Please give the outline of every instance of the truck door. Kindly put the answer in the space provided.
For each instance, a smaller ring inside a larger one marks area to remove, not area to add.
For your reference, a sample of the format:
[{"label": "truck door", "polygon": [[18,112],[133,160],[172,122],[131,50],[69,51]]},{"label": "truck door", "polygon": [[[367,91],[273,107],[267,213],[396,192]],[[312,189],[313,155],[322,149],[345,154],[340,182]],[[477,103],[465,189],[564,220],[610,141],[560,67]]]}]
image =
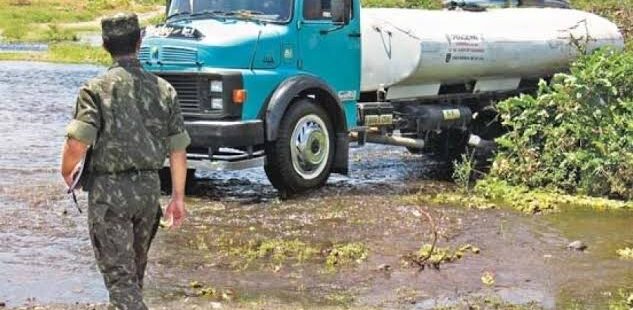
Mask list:
[{"label": "truck door", "polygon": [[299,68],[318,76],[329,84],[338,94],[344,104],[348,117],[353,109],[348,109],[348,105],[354,105],[359,96],[361,59],[360,48],[361,47],[359,10],[357,1],[353,1],[352,15],[348,25],[333,24],[331,14],[332,0],[297,0],[302,2],[302,6],[299,12],[300,16],[299,21],[300,53]]}]

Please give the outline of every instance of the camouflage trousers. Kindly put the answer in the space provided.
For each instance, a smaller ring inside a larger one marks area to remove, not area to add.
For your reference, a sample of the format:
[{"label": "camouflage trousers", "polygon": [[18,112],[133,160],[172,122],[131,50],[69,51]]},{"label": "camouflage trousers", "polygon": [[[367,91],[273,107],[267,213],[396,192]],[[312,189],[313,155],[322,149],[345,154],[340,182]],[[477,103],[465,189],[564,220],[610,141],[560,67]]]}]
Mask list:
[{"label": "camouflage trousers", "polygon": [[142,296],[143,279],[147,263],[147,255],[152,241],[156,233],[162,214],[159,203],[160,191],[158,173],[151,171],[116,174],[109,174],[94,176],[89,189],[89,197],[88,220],[90,236],[98,266],[103,276],[110,298],[110,308],[125,310],[147,309]]}]

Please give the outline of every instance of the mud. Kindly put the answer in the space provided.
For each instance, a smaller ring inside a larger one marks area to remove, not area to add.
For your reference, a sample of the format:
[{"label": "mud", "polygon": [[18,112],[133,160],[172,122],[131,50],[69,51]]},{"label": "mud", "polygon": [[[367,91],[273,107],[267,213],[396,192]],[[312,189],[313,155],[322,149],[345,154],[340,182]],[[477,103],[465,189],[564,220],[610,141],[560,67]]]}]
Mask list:
[{"label": "mud", "polygon": [[[462,306],[474,299],[493,298],[501,304],[550,309],[577,307],[584,309],[604,309],[617,289],[633,289],[633,263],[617,258],[616,249],[633,245],[633,213],[573,210],[544,216],[527,216],[508,210],[472,210],[461,208],[418,205],[406,198],[417,193],[449,190],[454,186],[446,181],[446,165],[399,149],[379,146],[369,146],[351,150],[351,176],[332,176],[324,188],[309,194],[281,201],[261,169],[224,173],[198,173],[195,194],[187,199],[189,218],[180,231],[160,230],[152,249],[145,294],[149,303],[155,309],[233,308],[240,309],[352,308],[429,309],[442,306]],[[0,129],[5,135],[0,150],[0,301],[11,307],[43,306],[48,309],[82,309],[103,308],[107,295],[95,266],[87,234],[85,214],[79,214],[63,191],[57,171],[64,126],[71,116],[76,91],[83,81],[104,70],[100,67],[0,61]],[[436,223],[439,234],[438,246],[456,248],[469,244],[480,249],[450,263],[441,264],[439,270],[418,268],[404,263],[403,256],[417,252],[422,245],[433,241],[424,212],[428,212]],[[367,250],[366,258],[356,257],[343,264],[328,269],[328,257],[336,246],[354,244]],[[581,240],[589,246],[585,252],[568,251],[565,246],[573,240]],[[261,253],[262,244],[276,244],[276,249]],[[87,196],[81,194],[80,203],[85,209]]]}]

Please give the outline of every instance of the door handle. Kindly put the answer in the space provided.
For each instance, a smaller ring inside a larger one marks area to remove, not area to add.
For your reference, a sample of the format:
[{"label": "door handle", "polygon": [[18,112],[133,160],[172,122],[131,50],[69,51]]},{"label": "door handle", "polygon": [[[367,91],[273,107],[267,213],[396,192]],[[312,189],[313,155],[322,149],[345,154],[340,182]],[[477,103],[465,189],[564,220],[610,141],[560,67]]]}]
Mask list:
[{"label": "door handle", "polygon": [[359,38],[361,37],[361,33],[359,32],[351,32],[347,35],[350,37],[355,38]]}]

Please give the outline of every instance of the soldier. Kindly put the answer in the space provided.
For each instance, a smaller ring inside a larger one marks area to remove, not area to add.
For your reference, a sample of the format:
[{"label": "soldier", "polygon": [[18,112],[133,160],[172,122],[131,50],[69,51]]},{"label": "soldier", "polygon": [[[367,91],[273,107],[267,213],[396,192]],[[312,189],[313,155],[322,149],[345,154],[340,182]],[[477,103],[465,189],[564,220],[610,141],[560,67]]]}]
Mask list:
[{"label": "soldier", "polygon": [[88,191],[88,220],[90,236],[98,266],[110,295],[110,307],[118,309],[147,309],[142,297],[143,278],[147,262],[147,254],[156,231],[162,214],[159,202],[160,193],[158,171],[163,166],[165,158],[169,155],[172,179],[172,195],[164,217],[173,223],[173,227],[178,227],[185,217],[184,192],[187,165],[185,149],[191,141],[184,127],[174,88],[165,81],[143,70],[136,57],[140,44],[140,30],[137,16],[133,14],[118,14],[102,20],[103,47],[112,55],[114,63],[104,74],[88,82],[80,88],[73,119],[67,127],[67,138],[63,148],[61,171],[66,183],[70,185],[75,168],[90,147],[90,161],[86,168],[89,172],[87,179],[82,182],[84,190]]}]

